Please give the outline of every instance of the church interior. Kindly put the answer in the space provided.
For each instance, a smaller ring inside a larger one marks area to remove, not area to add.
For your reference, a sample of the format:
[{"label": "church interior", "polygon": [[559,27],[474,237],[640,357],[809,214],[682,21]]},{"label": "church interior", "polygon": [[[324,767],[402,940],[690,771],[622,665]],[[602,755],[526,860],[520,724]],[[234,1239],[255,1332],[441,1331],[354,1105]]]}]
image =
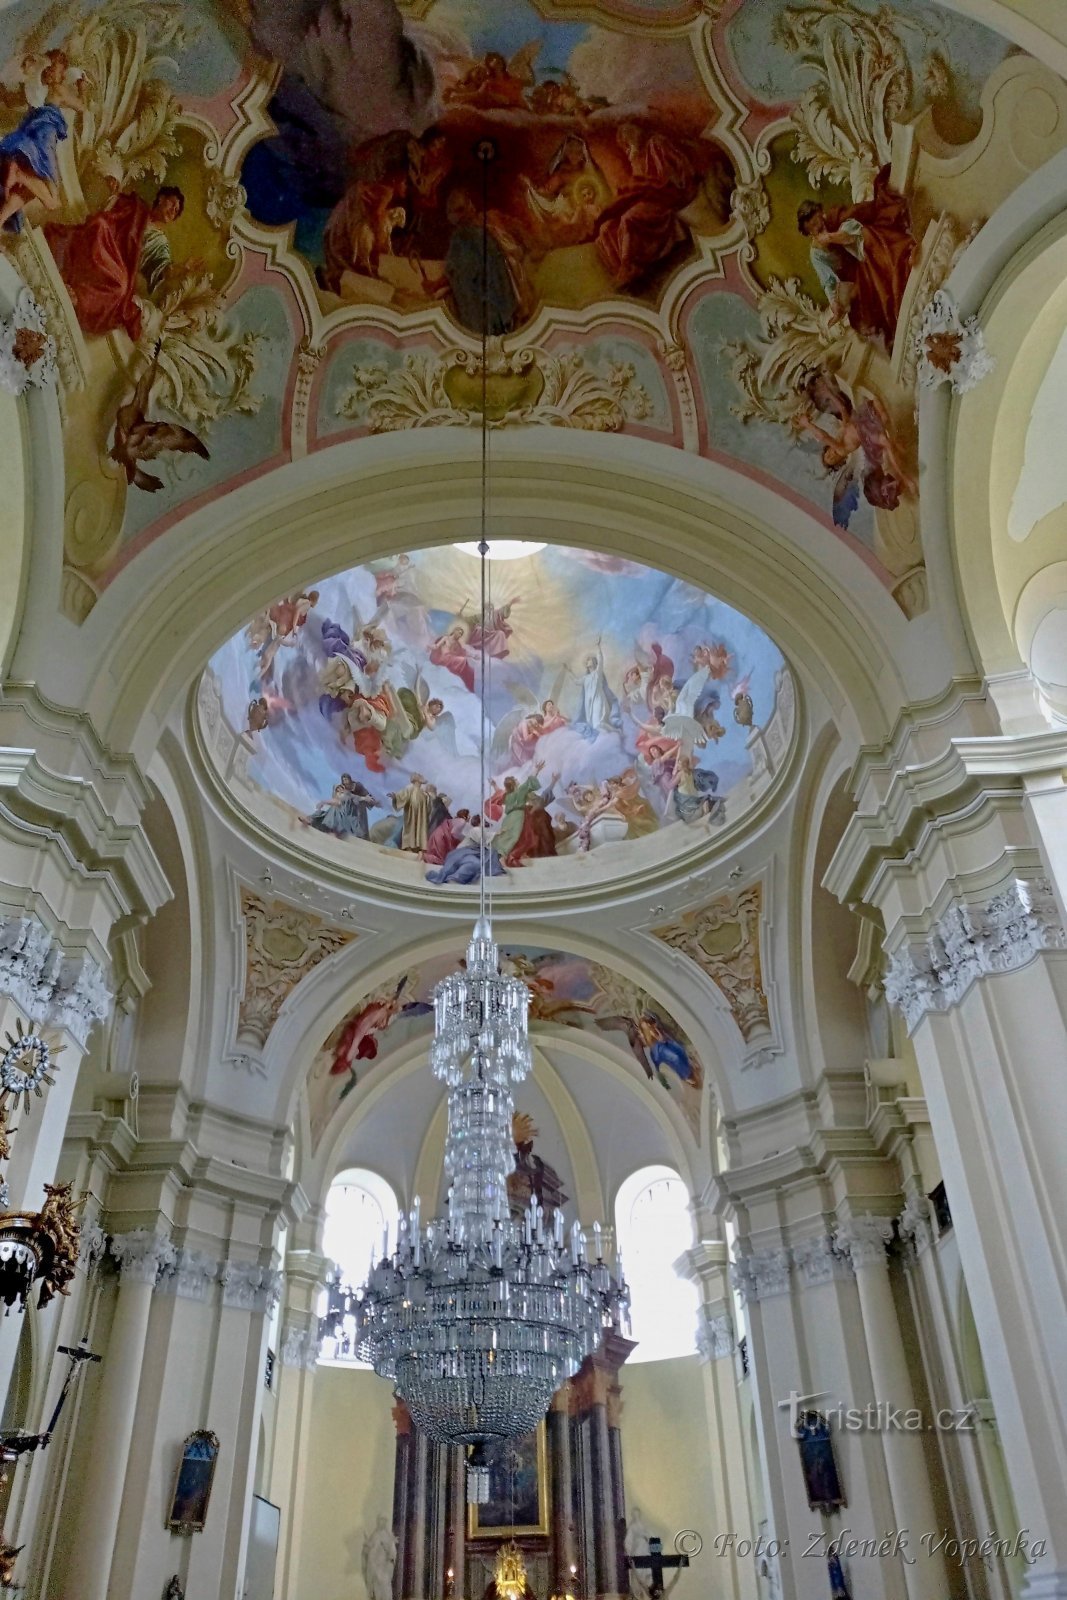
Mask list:
[{"label": "church interior", "polygon": [[1067,4],[1062,0],[0,0],[0,1591],[55,1600],[1067,1600]]}]

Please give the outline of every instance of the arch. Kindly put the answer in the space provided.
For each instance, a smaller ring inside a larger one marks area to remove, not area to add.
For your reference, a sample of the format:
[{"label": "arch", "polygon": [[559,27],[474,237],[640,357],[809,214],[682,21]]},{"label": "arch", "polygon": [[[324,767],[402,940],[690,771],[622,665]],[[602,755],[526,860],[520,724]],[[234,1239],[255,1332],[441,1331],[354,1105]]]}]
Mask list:
[{"label": "arch", "polygon": [[[621,553],[706,588],[764,626],[793,664],[816,681],[839,719],[860,738],[878,737],[904,696],[940,687],[951,666],[928,618],[908,623],[869,566],[843,551],[829,529],[738,472],[648,441],[524,428],[504,436],[493,450],[493,514],[515,536]],[[186,518],[170,537],[140,554],[135,582],[125,573],[110,586],[80,630],[80,670],[42,657],[32,664],[50,694],[68,704],[81,698],[110,742],[145,758],[155,744],[160,723],[216,647],[245,622],[250,611],[303,582],[403,548],[456,542],[469,533],[477,518],[479,477],[476,439],[440,439],[431,430],[351,442],[280,469]]]}]

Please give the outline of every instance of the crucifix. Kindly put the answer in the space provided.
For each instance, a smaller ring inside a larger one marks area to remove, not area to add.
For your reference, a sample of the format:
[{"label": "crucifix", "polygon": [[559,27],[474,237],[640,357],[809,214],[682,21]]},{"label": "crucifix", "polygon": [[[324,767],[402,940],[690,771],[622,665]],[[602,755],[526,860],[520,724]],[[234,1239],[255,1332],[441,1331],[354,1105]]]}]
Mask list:
[{"label": "crucifix", "polygon": [[664,1555],[662,1551],[662,1539],[651,1535],[648,1540],[649,1555],[640,1557],[627,1557],[627,1565],[632,1568],[649,1569],[651,1581],[649,1589],[650,1600],[659,1600],[665,1593],[663,1582],[665,1568],[689,1568],[689,1558],[687,1554]]}]

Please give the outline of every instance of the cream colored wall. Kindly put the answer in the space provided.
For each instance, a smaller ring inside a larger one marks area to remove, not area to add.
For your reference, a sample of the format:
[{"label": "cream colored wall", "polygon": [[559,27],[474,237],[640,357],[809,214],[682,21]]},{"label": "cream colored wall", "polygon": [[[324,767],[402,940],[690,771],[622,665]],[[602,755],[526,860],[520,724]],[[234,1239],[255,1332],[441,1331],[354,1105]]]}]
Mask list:
[{"label": "cream colored wall", "polygon": [[390,1386],[371,1372],[342,1368],[319,1367],[315,1375],[309,1457],[303,1492],[303,1536],[297,1582],[289,1594],[277,1600],[367,1600],[361,1569],[362,1540],[381,1514],[391,1521],[395,1440]]},{"label": "cream colored wall", "polygon": [[[686,1528],[699,1532],[704,1540],[704,1551],[679,1578],[673,1600],[702,1600],[716,1590],[714,1537],[721,1530],[713,1525],[712,1467],[703,1370],[698,1357],[692,1356],[675,1360],[645,1363],[622,1369],[623,1405],[621,1426],[627,1511],[631,1519],[639,1509],[647,1530],[662,1537],[665,1554],[673,1551],[675,1535]],[[750,1528],[734,1530],[748,1537]]]}]

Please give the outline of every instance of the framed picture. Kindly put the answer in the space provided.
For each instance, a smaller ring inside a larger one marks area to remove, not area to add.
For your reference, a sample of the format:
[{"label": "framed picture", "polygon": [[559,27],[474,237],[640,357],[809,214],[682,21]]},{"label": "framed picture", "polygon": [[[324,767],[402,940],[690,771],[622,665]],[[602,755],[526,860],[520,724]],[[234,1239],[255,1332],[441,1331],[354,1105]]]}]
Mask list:
[{"label": "framed picture", "polygon": [[799,1415],[794,1433],[798,1440],[809,1508],[827,1514],[847,1504],[840,1481],[833,1445],[829,1420],[817,1411],[807,1411]]},{"label": "framed picture", "polygon": [[517,1439],[495,1440],[485,1446],[485,1455],[489,1473],[489,1497],[485,1504],[468,1506],[468,1537],[499,1540],[507,1538],[548,1534],[550,1521],[547,1460],[546,1423],[542,1420],[533,1432]]},{"label": "framed picture", "polygon": [[184,1534],[202,1531],[204,1527],[219,1450],[219,1441],[214,1432],[199,1430],[186,1437],[177,1473],[170,1512],[166,1525],[171,1531]]}]

